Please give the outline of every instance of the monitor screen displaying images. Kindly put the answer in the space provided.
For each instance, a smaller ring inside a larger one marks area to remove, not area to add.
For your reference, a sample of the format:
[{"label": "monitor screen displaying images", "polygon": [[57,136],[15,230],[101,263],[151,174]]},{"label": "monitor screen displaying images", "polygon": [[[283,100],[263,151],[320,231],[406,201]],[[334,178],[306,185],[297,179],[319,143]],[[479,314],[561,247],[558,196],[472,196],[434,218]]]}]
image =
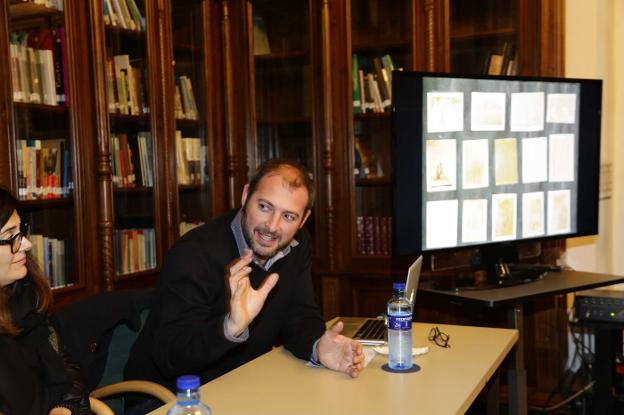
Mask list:
[{"label": "monitor screen displaying images", "polygon": [[395,144],[394,252],[398,255],[471,246],[504,243],[511,241],[595,234],[598,228],[598,195],[600,132],[601,81],[557,78],[482,77],[410,72],[395,72],[394,82],[393,124]]}]

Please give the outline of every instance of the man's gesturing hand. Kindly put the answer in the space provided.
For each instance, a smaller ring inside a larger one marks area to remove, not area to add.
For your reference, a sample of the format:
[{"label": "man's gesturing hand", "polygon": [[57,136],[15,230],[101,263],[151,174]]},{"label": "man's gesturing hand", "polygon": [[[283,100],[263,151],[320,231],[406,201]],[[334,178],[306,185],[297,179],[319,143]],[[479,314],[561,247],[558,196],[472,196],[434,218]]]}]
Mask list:
[{"label": "man's gesturing hand", "polygon": [[318,343],[317,350],[320,362],[326,367],[337,371],[341,371],[346,373],[353,377],[357,377],[359,373],[363,368],[364,355],[361,344],[359,342],[339,334],[345,325],[340,321],[325,332]]},{"label": "man's gesturing hand", "polygon": [[274,273],[267,276],[260,287],[256,290],[251,287],[249,276],[252,268],[248,265],[252,262],[253,255],[251,250],[247,250],[243,256],[230,263],[226,268],[227,273],[225,277],[230,291],[230,314],[227,324],[227,329],[230,335],[237,337],[248,327],[251,322],[258,314],[262,308],[269,293],[276,284],[278,280],[278,274]]}]

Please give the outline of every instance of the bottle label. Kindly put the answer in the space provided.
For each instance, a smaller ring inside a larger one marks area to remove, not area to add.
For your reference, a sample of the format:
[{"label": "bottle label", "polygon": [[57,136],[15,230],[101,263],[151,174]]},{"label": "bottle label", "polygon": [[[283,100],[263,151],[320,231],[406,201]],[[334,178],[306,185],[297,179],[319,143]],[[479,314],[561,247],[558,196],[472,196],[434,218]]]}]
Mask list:
[{"label": "bottle label", "polygon": [[412,322],[412,315],[411,314],[407,315],[394,316],[390,315],[388,319],[388,328],[391,330],[411,330]]}]

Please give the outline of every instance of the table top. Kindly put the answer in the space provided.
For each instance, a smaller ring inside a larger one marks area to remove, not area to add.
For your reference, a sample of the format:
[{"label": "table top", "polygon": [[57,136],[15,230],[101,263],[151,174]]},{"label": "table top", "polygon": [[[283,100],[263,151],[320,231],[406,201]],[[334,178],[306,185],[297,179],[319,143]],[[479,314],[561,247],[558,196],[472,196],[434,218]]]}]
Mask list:
[{"label": "table top", "polygon": [[522,301],[542,296],[561,294],[616,284],[624,282],[624,276],[586,272],[562,270],[557,272],[548,272],[544,278],[531,282],[514,286],[489,289],[472,289],[466,288],[443,290],[434,288],[431,280],[419,284],[419,291],[466,301],[484,304],[490,307],[512,302]]},{"label": "table top", "polygon": [[[357,379],[351,379],[347,375],[322,368],[307,367],[305,362],[294,357],[282,346],[202,386],[201,391],[202,400],[210,406],[214,414],[298,415],[369,414],[391,414],[395,415],[419,413],[462,414],[466,411],[498,367],[518,339],[518,330],[450,325],[439,325],[440,330],[450,335],[450,348],[442,348],[428,341],[427,336],[433,324],[413,323],[414,347],[430,347],[427,354],[415,357],[414,362],[422,368],[415,373],[388,373],[381,368],[387,361],[387,356],[376,354]],[[149,415],[164,415],[173,404],[168,404],[154,411]],[[352,324],[360,319],[354,318],[340,318],[348,324]]]}]

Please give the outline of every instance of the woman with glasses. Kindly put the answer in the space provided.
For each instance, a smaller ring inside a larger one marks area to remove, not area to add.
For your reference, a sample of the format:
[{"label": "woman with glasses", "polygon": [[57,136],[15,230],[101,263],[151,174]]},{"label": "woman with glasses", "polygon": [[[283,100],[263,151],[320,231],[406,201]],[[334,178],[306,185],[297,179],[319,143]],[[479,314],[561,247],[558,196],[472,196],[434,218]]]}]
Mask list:
[{"label": "woman with glasses", "polygon": [[0,188],[0,414],[33,415],[47,414],[52,415],[90,414],[87,391],[80,381],[79,368],[70,362],[60,349],[58,339],[48,320],[47,312],[52,296],[48,283],[27,254],[33,244],[27,239],[28,227],[21,219],[17,211],[17,201],[7,190]]}]

